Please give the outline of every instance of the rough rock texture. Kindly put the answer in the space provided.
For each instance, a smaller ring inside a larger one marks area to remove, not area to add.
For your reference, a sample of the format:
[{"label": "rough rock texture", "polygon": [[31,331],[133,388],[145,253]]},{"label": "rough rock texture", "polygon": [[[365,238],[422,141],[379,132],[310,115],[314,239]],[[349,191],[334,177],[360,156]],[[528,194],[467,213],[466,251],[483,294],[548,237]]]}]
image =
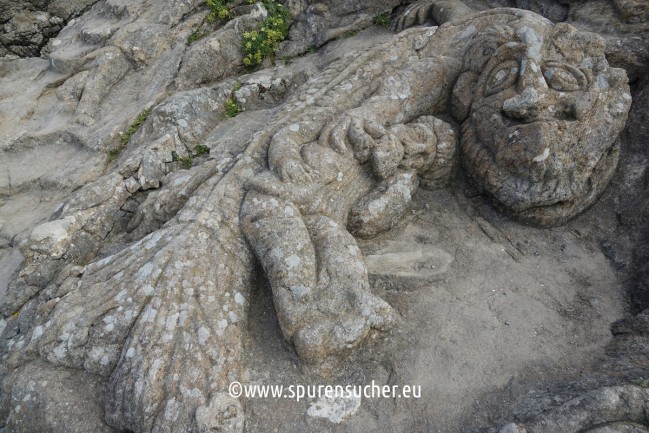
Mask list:
[{"label": "rough rock texture", "polygon": [[[328,43],[319,53],[247,72],[240,61],[240,34],[261,24],[265,7],[235,2],[234,18],[190,45],[187,38],[206,20],[202,1],[157,0],[148,2],[101,0],[72,22],[47,44],[48,59],[0,59],[1,148],[0,283],[8,282],[2,313],[0,424],[7,432],[80,431],[184,432],[329,431],[646,431],[645,348],[646,318],[643,314],[616,323],[610,345],[608,324],[624,316],[623,278],[634,275],[636,311],[643,309],[646,255],[641,243],[646,203],[635,192],[646,193],[645,102],[633,106],[630,128],[621,135],[632,99],[646,101],[646,90],[628,89],[625,69],[637,83],[647,62],[640,45],[619,42],[645,36],[644,8],[632,2],[521,2],[511,5],[537,10],[560,24],[519,9],[489,9],[487,2],[418,2],[393,21],[404,31],[395,36],[377,26],[354,38],[340,38],[369,25],[375,15],[399,5],[369,2],[288,3],[295,21],[278,57]],[[367,384],[372,378],[382,385],[422,384],[423,399],[237,399],[228,394],[229,383]],[[141,113],[142,124],[122,149],[118,138]],[[226,120],[224,103],[235,100],[243,112]],[[513,220],[546,226],[569,223],[556,229],[532,229]],[[625,24],[618,32],[599,31],[612,21]],[[596,202],[612,178],[613,186],[589,212],[582,213]],[[107,164],[104,153],[112,148],[118,156]],[[431,20],[440,27],[410,27]]]},{"label": "rough rock texture", "polygon": [[282,43],[279,53],[280,56],[292,56],[302,53],[311,48],[317,48],[332,40],[354,33],[363,28],[369,27],[372,23],[374,17],[380,14],[388,14],[402,2],[396,0],[382,1],[360,1],[346,0],[342,1],[330,0],[319,2],[311,0],[291,0],[286,3],[292,16],[297,18],[291,28],[289,40]]},{"label": "rough rock texture", "polygon": [[54,0],[3,0],[0,4],[0,56],[9,53],[21,56],[38,56],[41,50],[47,43],[49,39],[54,36],[72,19],[82,13],[98,0],[74,0],[70,1]]}]

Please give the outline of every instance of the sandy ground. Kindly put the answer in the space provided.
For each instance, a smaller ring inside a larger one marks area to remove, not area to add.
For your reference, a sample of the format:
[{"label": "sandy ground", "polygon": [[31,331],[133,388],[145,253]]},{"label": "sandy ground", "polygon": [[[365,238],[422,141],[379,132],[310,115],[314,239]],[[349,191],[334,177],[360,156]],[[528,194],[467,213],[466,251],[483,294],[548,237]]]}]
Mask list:
[{"label": "sandy ground", "polygon": [[512,223],[489,207],[472,204],[452,189],[433,192],[419,191],[413,209],[401,226],[373,240],[362,242],[375,292],[396,307],[404,320],[390,335],[377,337],[372,345],[356,351],[346,363],[333,367],[301,368],[291,348],[284,344],[274,314],[268,288],[260,289],[252,307],[249,347],[249,383],[289,385],[352,384],[421,385],[420,399],[366,399],[340,423],[307,414],[317,399],[246,399],[249,432],[275,431],[284,432],[324,431],[345,432],[388,431],[467,432],[498,425],[497,413],[511,413],[511,405],[518,396],[520,384],[533,385],[579,374],[597,361],[610,337],[609,323],[624,315],[625,305],[621,283],[588,230],[588,216],[557,229],[536,229]]}]

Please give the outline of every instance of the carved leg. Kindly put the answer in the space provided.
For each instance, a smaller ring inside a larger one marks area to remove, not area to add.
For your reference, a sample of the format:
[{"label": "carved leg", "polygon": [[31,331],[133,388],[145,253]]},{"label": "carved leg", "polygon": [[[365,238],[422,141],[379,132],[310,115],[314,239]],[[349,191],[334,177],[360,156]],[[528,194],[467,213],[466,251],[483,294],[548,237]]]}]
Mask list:
[{"label": "carved leg", "polygon": [[318,360],[330,353],[340,352],[353,347],[362,341],[371,328],[385,330],[394,322],[396,314],[390,305],[370,292],[368,277],[362,254],[353,236],[341,225],[327,217],[320,215],[312,215],[305,218],[307,227],[314,243],[318,266],[317,287],[313,294],[314,310],[318,319],[310,321],[295,337],[296,351],[307,360]]},{"label": "carved leg", "polygon": [[365,266],[355,240],[344,228],[329,218],[319,215],[302,217],[298,209],[290,202],[256,192],[249,192],[242,207],[241,221],[243,232],[254,249],[263,266],[272,288],[276,310],[285,338],[293,342],[300,357],[307,362],[322,360],[327,356],[355,346],[362,341],[371,328],[384,329],[394,320],[394,312],[388,304],[370,293]]},{"label": "carved leg", "polygon": [[252,246],[263,267],[273,291],[274,302],[281,328],[285,338],[290,342],[305,319],[316,281],[316,256],[311,239],[298,209],[291,202],[257,192],[252,191],[247,194],[241,209],[241,227],[245,236]]}]

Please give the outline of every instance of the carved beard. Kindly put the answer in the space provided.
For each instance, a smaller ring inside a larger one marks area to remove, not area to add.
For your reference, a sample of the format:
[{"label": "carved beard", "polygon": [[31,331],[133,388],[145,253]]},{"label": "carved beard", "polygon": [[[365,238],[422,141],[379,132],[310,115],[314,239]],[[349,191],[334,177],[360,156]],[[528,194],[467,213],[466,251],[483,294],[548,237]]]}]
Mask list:
[{"label": "carved beard", "polygon": [[[477,187],[492,197],[510,214],[516,218],[540,226],[549,226],[563,223],[584,210],[594,202],[598,194],[609,181],[617,165],[619,154],[619,143],[615,142],[598,160],[587,161],[578,159],[579,150],[586,145],[567,133],[559,139],[559,131],[568,129],[561,121],[542,121],[529,124],[508,125],[502,120],[489,128],[477,128],[476,119],[481,117],[480,113],[474,113],[462,124],[462,135],[460,145],[464,169]],[[543,158],[546,147],[552,154],[552,160],[535,162],[533,158]]]}]

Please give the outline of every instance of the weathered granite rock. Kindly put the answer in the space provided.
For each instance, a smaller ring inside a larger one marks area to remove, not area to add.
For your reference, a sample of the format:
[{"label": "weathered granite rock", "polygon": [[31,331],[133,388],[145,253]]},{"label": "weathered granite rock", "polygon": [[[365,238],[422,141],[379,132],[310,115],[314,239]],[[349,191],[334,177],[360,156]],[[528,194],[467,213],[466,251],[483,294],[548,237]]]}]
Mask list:
[{"label": "weathered granite rock", "polygon": [[[457,136],[460,142],[458,157],[474,183],[515,217],[541,225],[558,224],[573,217],[592,204],[607,183],[617,163],[616,141],[630,104],[624,72],[607,66],[602,39],[564,24],[555,25],[532,12],[504,9],[476,13],[453,2],[439,2],[448,10],[420,4],[416,17],[459,20],[437,27],[409,29],[367,53],[351,52],[318,72],[277,68],[246,77],[238,90],[233,79],[210,88],[190,89],[196,85],[221,80],[236,68],[210,72],[209,62],[193,65],[221,35],[231,42],[235,36],[218,33],[187,51],[185,41],[198,3],[156,2],[152,5],[102,2],[61,33],[52,53],[42,89],[58,84],[57,99],[71,103],[62,108],[84,139],[102,136],[117,126],[100,124],[121,108],[116,101],[143,98],[140,107],[153,107],[150,116],[108,173],[74,193],[47,223],[34,228],[21,246],[26,259],[1,308],[7,320],[2,343],[5,386],[18,390],[21,367],[44,368],[42,362],[100,377],[106,383],[105,420],[115,429],[142,432],[243,431],[243,405],[225,394],[228,383],[243,376],[244,335],[248,326],[251,289],[256,286],[255,257],[261,262],[272,290],[282,333],[303,359],[313,364],[330,356],[347,353],[398,320],[395,308],[372,292],[360,248],[348,229],[360,237],[374,236],[400,223],[418,186],[437,187],[451,176]],[[252,108],[233,121],[222,121],[223,102],[234,93]],[[207,144],[210,158],[195,158],[190,169],[181,170],[176,157],[192,157],[196,145]],[[17,402],[3,399],[0,411],[15,420]],[[243,17],[221,31],[229,31],[252,17]],[[260,110],[253,110],[266,91],[270,94]],[[166,96],[174,84],[188,91]],[[402,28],[418,23],[418,18],[401,20]],[[108,147],[100,137],[94,148]],[[234,53],[214,50],[229,59]]]},{"label": "weathered granite rock", "polygon": [[71,1],[51,0],[32,1],[26,0],[15,1],[11,0],[3,0],[0,4],[0,55],[11,53],[21,56],[38,56],[41,50],[47,43],[50,38],[54,36],[64,27],[67,22],[82,13],[98,0],[75,0]]},{"label": "weathered granite rock", "polygon": [[18,432],[64,432],[85,433],[89,432],[112,433],[118,431],[105,424],[102,401],[104,385],[100,377],[65,368],[36,363],[27,365],[17,372],[14,383],[8,396],[14,409],[6,421],[5,431]]},{"label": "weathered granite rock", "polygon": [[390,14],[401,2],[396,0],[382,1],[365,1],[361,2],[348,0],[340,1],[327,0],[323,1],[303,0],[289,0],[287,5],[295,21],[290,30],[289,40],[283,42],[278,54],[280,57],[297,55],[310,49],[319,47],[328,42],[372,25],[374,17],[380,14]]},{"label": "weathered granite rock", "polygon": [[[461,143],[463,164],[479,189],[491,195],[516,217],[540,225],[550,225],[565,221],[590,206],[608,183],[617,165],[619,147],[615,141],[626,120],[631,100],[625,73],[621,70],[610,68],[606,62],[604,40],[593,34],[579,33],[571,26],[563,24],[552,25],[539,19],[533,24],[494,31],[476,38],[465,54],[461,73],[453,89],[452,112],[456,120],[463,122]],[[423,22],[439,13],[443,19],[467,14],[467,6],[452,7],[453,2],[422,2],[414,4],[397,24],[398,28]],[[515,35],[528,47],[524,61],[518,60],[513,47],[502,47],[503,41]],[[574,166],[574,149],[584,149],[584,165]],[[607,132],[590,133],[605,127]]]}]

